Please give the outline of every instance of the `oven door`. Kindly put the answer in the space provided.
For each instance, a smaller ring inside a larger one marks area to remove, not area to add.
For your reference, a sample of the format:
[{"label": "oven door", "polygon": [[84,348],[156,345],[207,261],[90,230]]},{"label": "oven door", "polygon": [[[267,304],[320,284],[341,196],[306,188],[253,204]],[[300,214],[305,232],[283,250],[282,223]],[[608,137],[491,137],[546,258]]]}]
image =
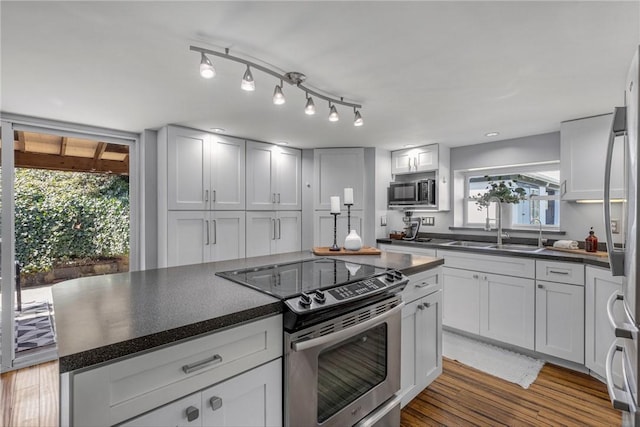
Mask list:
[{"label": "oven door", "polygon": [[394,395],[400,389],[400,347],[402,303],[398,296],[292,334],[285,334],[285,418],[287,426],[352,426]]}]

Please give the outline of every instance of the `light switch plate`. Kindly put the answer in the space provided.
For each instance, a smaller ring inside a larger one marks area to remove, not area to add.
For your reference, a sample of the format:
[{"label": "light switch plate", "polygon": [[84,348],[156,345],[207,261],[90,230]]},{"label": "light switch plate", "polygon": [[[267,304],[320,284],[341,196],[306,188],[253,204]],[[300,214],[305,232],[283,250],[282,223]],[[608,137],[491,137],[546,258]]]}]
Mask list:
[{"label": "light switch plate", "polygon": [[386,226],[387,224],[387,218],[384,214],[382,217],[381,215],[380,225],[382,226]]},{"label": "light switch plate", "polygon": [[618,226],[619,221],[617,219],[613,219],[612,221],[611,219],[611,232],[614,234],[619,234],[620,232]]},{"label": "light switch plate", "polygon": [[434,226],[435,224],[435,217],[421,217],[421,224],[427,226]]}]

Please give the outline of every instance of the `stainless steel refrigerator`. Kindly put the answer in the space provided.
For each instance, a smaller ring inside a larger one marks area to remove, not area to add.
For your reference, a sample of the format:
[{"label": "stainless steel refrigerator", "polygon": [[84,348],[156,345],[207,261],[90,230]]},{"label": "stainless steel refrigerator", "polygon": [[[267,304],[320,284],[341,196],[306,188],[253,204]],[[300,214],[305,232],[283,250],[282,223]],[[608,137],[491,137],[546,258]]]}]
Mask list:
[{"label": "stainless steel refrigerator", "polygon": [[[625,86],[625,106],[616,108],[613,117],[607,152],[604,195],[604,221],[608,245],[610,270],[613,276],[623,276],[622,294],[614,293],[610,298],[608,304],[608,316],[617,337],[608,352],[606,366],[607,385],[610,397],[614,407],[622,411],[623,425],[636,426],[640,427],[640,413],[638,409],[639,358],[640,326],[640,294],[637,271],[640,260],[637,247],[640,230],[638,226],[639,198],[638,199],[640,168],[638,153],[639,110],[638,99],[640,81],[639,68],[639,47],[632,60]],[[614,142],[622,137],[625,148],[625,197],[623,203],[623,217],[624,241],[621,247],[613,247],[611,227],[611,196],[610,187]],[[623,304],[624,308],[623,318],[616,318],[614,307],[618,304]],[[622,385],[614,380],[614,372],[622,370]],[[619,351],[622,357],[615,357]]]}]

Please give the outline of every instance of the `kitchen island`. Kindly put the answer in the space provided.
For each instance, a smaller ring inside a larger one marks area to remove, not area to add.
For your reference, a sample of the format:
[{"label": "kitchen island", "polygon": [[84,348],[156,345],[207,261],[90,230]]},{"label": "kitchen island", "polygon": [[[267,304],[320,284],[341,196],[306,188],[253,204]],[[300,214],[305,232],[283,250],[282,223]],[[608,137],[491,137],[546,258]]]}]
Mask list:
[{"label": "kitchen island", "polygon": [[[217,272],[318,258],[308,251],[187,266],[77,279],[55,285],[53,291],[61,375],[61,425],[111,425],[120,423],[200,389],[280,358],[282,354],[282,302],[276,298],[216,276]],[[409,276],[438,267],[444,261],[433,257],[383,252],[375,256],[339,256],[341,260],[400,270]],[[237,358],[225,357],[219,368],[183,378],[191,368],[186,356],[192,355],[195,359],[224,345],[237,347],[232,352]],[[176,347],[187,346],[176,353]],[[156,379],[167,376],[166,382]]]}]

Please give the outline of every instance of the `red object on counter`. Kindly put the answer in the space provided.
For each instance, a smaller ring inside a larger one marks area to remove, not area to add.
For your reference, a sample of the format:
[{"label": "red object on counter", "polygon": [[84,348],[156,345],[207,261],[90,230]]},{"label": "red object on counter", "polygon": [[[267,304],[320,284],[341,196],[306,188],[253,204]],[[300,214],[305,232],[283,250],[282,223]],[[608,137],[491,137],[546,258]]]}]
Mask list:
[{"label": "red object on counter", "polygon": [[598,239],[595,235],[593,230],[592,226],[589,232],[589,236],[585,239],[585,251],[588,252],[597,252],[598,248]]}]

